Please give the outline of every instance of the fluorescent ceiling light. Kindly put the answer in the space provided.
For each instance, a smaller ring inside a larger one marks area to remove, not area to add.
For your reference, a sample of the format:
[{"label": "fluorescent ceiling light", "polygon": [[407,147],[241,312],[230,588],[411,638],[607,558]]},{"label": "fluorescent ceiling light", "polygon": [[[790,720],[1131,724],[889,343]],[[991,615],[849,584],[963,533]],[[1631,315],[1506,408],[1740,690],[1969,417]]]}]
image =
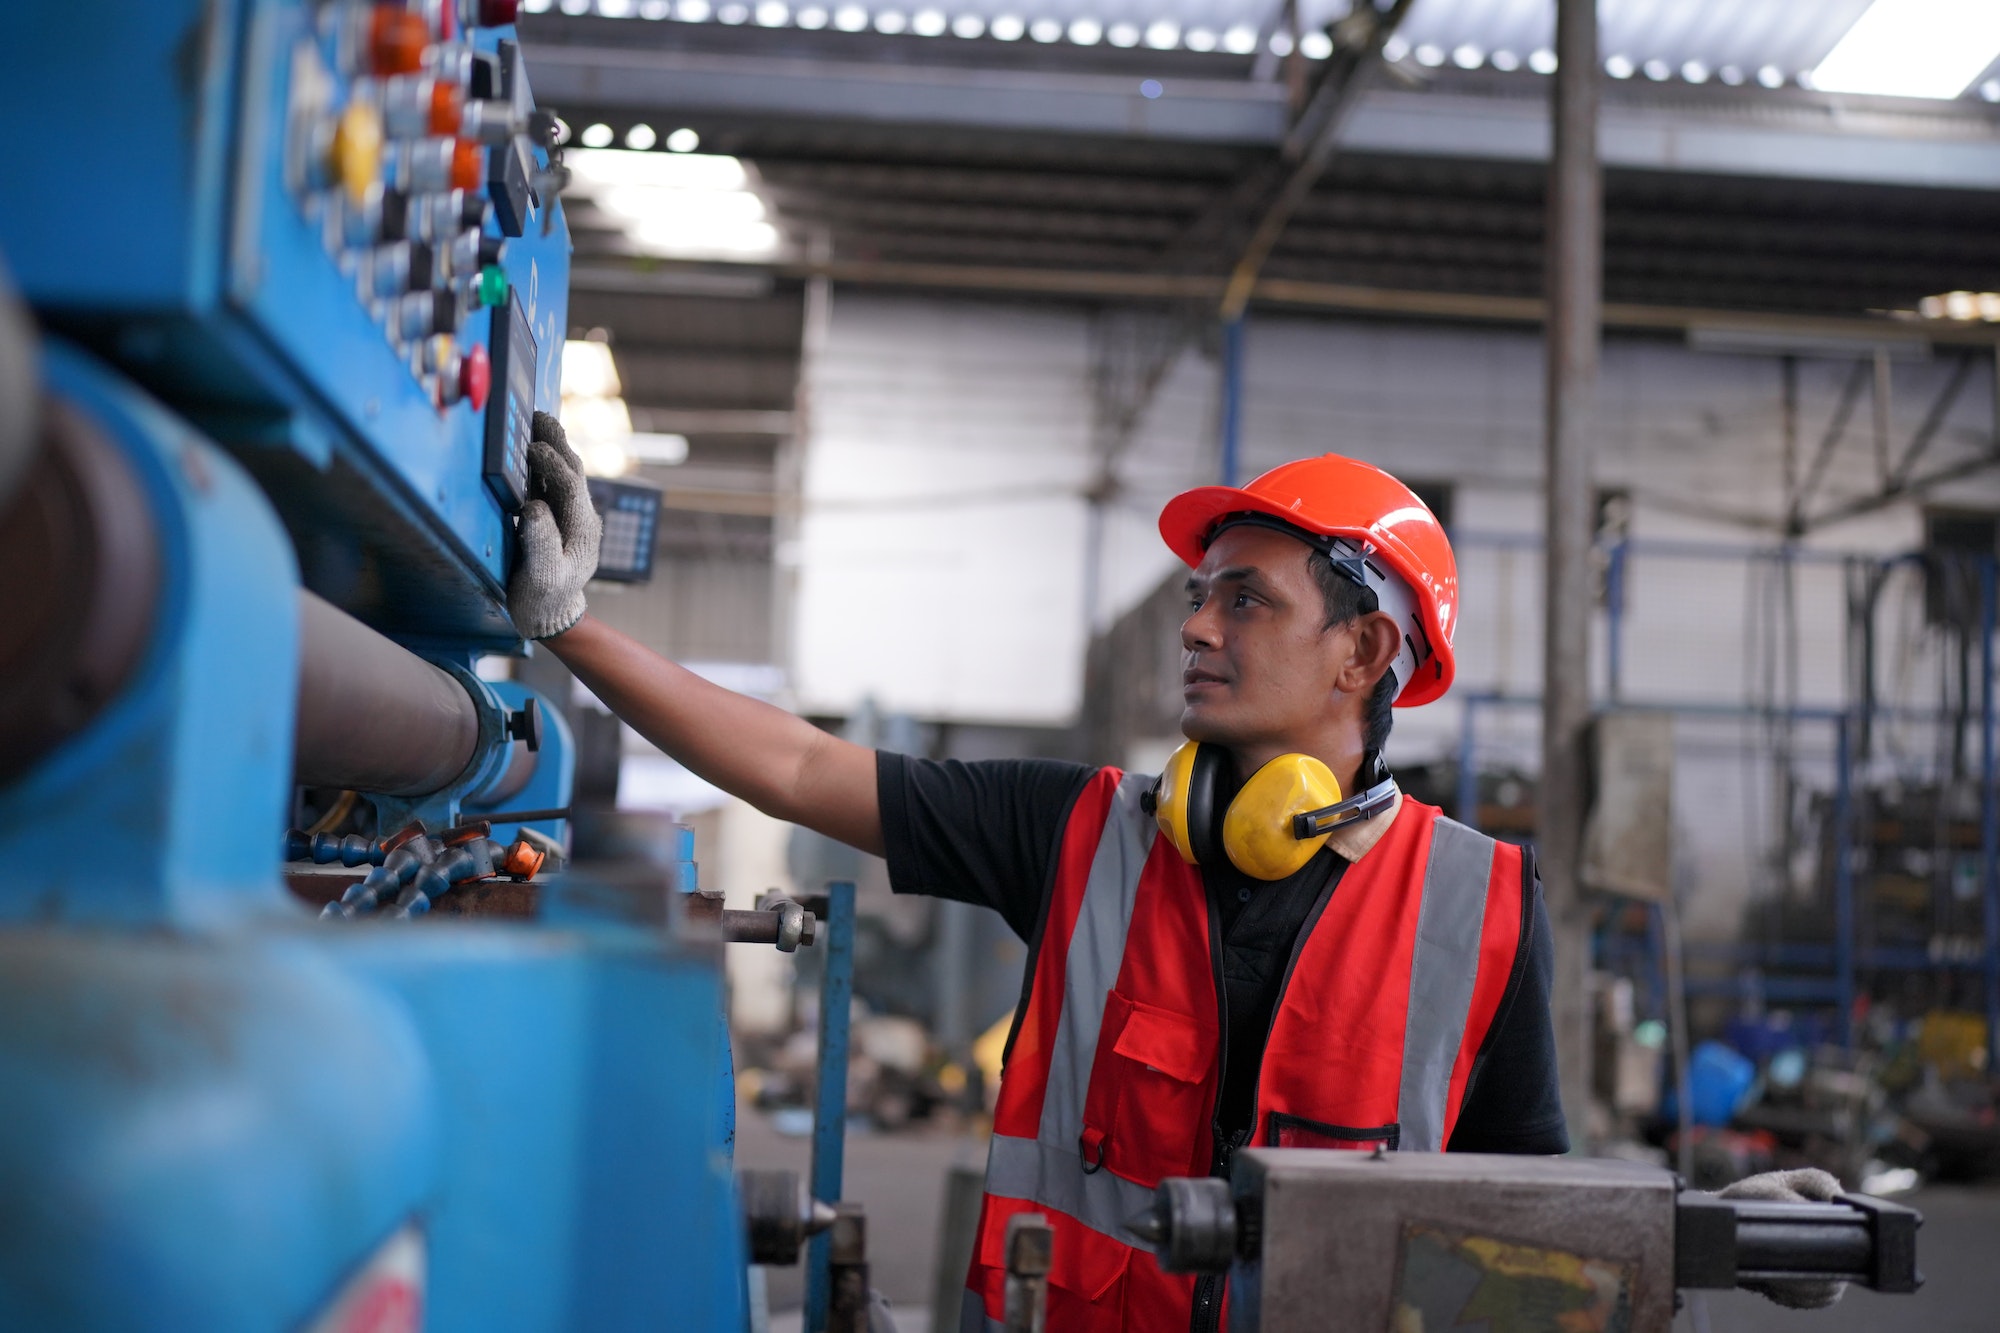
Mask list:
[{"label": "fluorescent ceiling light", "polygon": [[2000,4],[1992,0],[1875,0],[1812,73],[1813,87],[1823,91],[1941,99],[1959,97],[2000,54]]},{"label": "fluorescent ceiling light", "polygon": [[[732,156],[692,153],[649,153],[614,150],[578,151],[566,155],[576,192],[621,224],[626,236],[642,250],[668,257],[750,259],[769,257],[781,248],[782,236],[768,220],[764,200],[750,188],[749,175],[740,160]],[[670,147],[681,130],[667,140]]]},{"label": "fluorescent ceiling light", "polygon": [[606,188],[631,187],[701,191],[738,190],[747,184],[747,174],[739,159],[732,156],[691,153],[661,154],[620,150],[572,151],[564,157],[573,179],[582,185]]},{"label": "fluorescent ceiling light", "polygon": [[667,218],[639,223],[629,233],[640,246],[669,256],[732,258],[744,259],[766,257],[778,250],[780,238],[775,228],[764,222],[740,223],[720,223],[702,219]]},{"label": "fluorescent ceiling light", "polygon": [[561,365],[561,396],[565,398],[601,398],[616,397],[622,393],[622,387],[608,343],[593,340],[569,339],[563,345]]},{"label": "fluorescent ceiling light", "polygon": [[636,432],[625,441],[627,451],[637,463],[655,466],[673,466],[685,462],[689,451],[689,442],[684,434]]},{"label": "fluorescent ceiling light", "polygon": [[629,186],[610,189],[595,198],[599,207],[623,221],[638,224],[683,220],[696,221],[705,226],[726,226],[764,221],[765,211],[762,199],[747,191],[681,191]]},{"label": "fluorescent ceiling light", "polygon": [[632,425],[628,408],[622,397],[580,397],[564,395],[562,399],[562,417],[566,435],[574,440],[589,441],[621,440],[632,434]]}]

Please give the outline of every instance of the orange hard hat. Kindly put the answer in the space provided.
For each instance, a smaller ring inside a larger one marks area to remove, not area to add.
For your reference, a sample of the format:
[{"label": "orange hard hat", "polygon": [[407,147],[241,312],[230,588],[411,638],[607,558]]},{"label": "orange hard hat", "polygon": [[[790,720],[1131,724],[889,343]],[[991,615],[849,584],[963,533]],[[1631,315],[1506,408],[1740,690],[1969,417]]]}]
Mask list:
[{"label": "orange hard hat", "polygon": [[1184,492],[1166,503],[1158,527],[1169,548],[1191,568],[1199,563],[1217,527],[1234,515],[1261,514],[1306,533],[1350,543],[1364,560],[1386,566],[1409,591],[1414,624],[1404,626],[1407,652],[1415,659],[1415,670],[1400,682],[1395,704],[1406,707],[1428,703],[1447,692],[1456,674],[1452,641],[1458,612],[1456,561],[1442,526],[1416,494],[1389,473],[1359,460],[1331,454],[1281,464],[1242,487],[1206,486]]}]

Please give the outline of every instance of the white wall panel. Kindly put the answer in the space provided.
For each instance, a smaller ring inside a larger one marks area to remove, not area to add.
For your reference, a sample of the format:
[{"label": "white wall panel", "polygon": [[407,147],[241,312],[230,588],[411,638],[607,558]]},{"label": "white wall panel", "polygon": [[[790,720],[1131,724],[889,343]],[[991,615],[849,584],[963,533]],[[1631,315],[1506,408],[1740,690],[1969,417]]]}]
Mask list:
[{"label": "white wall panel", "polygon": [[811,422],[804,472],[795,673],[799,707],[808,712],[846,713],[870,696],[885,709],[931,718],[1053,725],[1069,721],[1079,704],[1083,650],[1083,487],[1089,477],[1086,319],[1064,311],[858,295],[836,292],[826,347],[807,369]]}]

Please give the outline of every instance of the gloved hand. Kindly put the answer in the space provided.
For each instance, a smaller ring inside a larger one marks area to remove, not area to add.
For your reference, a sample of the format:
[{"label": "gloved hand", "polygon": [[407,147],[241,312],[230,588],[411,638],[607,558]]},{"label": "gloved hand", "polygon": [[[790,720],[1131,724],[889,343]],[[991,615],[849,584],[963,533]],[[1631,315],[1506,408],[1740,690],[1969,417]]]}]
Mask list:
[{"label": "gloved hand", "polygon": [[[1800,1168],[1791,1170],[1767,1172],[1748,1177],[1719,1191],[1719,1197],[1777,1202],[1830,1202],[1844,1191],[1839,1180],[1828,1172],[1815,1168]],[[1844,1294],[1845,1282],[1801,1279],[1797,1280],[1743,1284],[1749,1289],[1780,1305],[1797,1309],[1818,1309],[1833,1305]]]},{"label": "gloved hand", "polygon": [[567,443],[565,432],[555,417],[538,411],[533,415],[529,460],[528,499],[519,516],[517,561],[508,586],[508,607],[518,632],[530,639],[544,639],[567,631],[586,611],[585,587],[597,567],[602,525],[591,501],[581,461]]}]

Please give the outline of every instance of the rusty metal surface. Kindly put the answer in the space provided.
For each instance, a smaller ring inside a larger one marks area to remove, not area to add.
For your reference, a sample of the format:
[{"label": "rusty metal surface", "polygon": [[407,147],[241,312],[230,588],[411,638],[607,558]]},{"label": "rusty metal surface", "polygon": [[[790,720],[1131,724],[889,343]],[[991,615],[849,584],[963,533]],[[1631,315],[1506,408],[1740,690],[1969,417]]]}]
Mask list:
[{"label": "rusty metal surface", "polygon": [[[1251,1150],[1238,1157],[1237,1194],[1260,1200],[1262,1245],[1256,1263],[1238,1266],[1231,1278],[1232,1327],[1247,1333],[1394,1333],[1410,1292],[1432,1286],[1415,1267],[1468,1246],[1475,1252],[1502,1251],[1508,1278],[1536,1277],[1535,1266],[1564,1271],[1582,1292],[1592,1283],[1623,1283],[1630,1309],[1627,1333],[1668,1333],[1673,1315],[1675,1184],[1669,1172],[1620,1162],[1448,1154],[1369,1154],[1304,1150]],[[1495,1324],[1494,1329],[1527,1330],[1535,1324]]]},{"label": "rusty metal surface", "polygon": [[1674,721],[1670,714],[1655,712],[1615,712],[1596,717],[1591,729],[1593,791],[1585,833],[1582,880],[1593,888],[1661,903],[1672,897]]},{"label": "rusty metal surface", "polygon": [[301,634],[300,688],[296,728],[296,778],[300,784],[398,796],[418,796],[438,791],[456,779],[472,761],[478,737],[478,711],[468,691],[449,675],[312,594],[302,591],[299,598]]},{"label": "rusty metal surface", "polygon": [[0,510],[0,570],[5,570],[6,614],[0,617],[0,782],[15,776],[88,723],[116,695],[140,659],[152,631],[159,581],[156,535],[150,508],[128,465],[85,416],[58,399],[43,403],[39,448],[10,501]]}]

